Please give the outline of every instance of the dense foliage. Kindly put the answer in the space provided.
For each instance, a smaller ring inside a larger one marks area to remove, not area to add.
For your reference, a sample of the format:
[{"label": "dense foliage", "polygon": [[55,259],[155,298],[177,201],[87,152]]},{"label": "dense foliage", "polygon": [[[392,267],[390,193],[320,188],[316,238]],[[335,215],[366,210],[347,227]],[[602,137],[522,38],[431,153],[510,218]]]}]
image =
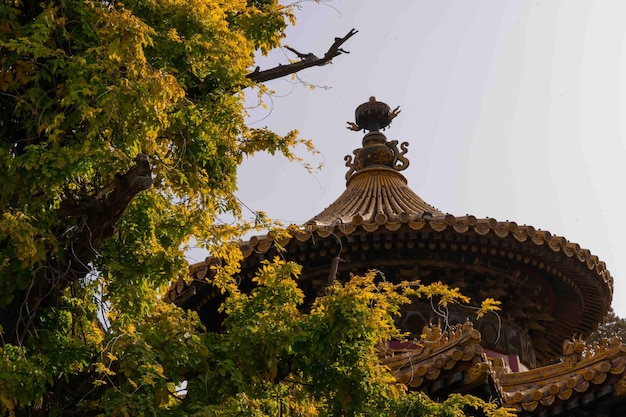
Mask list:
[{"label": "dense foliage", "polygon": [[[241,294],[231,277],[242,253],[228,243],[255,224],[230,226],[218,221],[225,213],[241,221],[235,197],[236,169],[244,157],[260,150],[295,158],[291,150],[299,142],[294,132],[282,137],[267,130],[247,128],[242,90],[250,86],[255,53],[278,48],[286,26],[293,18],[290,9],[273,0],[131,0],[121,3],[98,0],[0,0],[0,335],[0,415],[295,415],[456,415],[467,405],[500,414],[493,405],[464,397],[453,397],[440,405],[419,394],[405,392],[377,362],[377,345],[398,334],[392,319],[405,297],[392,288],[373,284],[372,277],[358,277],[345,285],[337,284],[330,295],[320,298],[309,315],[297,310],[303,297],[297,286],[298,266],[281,260],[264,265],[257,278],[258,288],[250,294]],[[225,333],[205,333],[195,316],[161,300],[171,281],[186,271],[184,254],[192,238],[226,261],[216,283],[227,293]]]}]

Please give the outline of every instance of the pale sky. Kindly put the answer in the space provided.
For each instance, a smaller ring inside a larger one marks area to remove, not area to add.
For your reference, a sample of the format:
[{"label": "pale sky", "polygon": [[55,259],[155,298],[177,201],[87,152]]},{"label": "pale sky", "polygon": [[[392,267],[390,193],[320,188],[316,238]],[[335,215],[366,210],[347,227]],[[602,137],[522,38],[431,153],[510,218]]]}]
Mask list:
[{"label": "pale sky", "polygon": [[[238,197],[253,210],[263,210],[271,217],[300,225],[332,203],[345,188],[343,157],[359,146],[362,134],[345,130],[346,122],[354,120],[354,109],[371,96],[403,110],[386,133],[389,140],[409,141],[410,167],[404,172],[411,188],[427,202],[447,213],[514,221],[552,232],[588,249],[606,263],[615,281],[614,308],[618,315],[626,318],[626,222],[621,220],[626,211],[626,137],[626,1],[622,0],[342,0],[326,3],[304,2],[298,14],[298,24],[289,30],[286,43],[301,52],[324,53],[335,37],[344,36],[352,27],[360,31],[343,46],[351,53],[336,58],[332,65],[314,68],[298,74],[303,81],[326,88],[309,89],[285,79],[266,83],[276,93],[268,102],[270,109],[252,111],[251,126],[267,126],[281,134],[297,128],[303,137],[312,139],[322,154],[303,157],[313,164],[324,162],[324,170],[310,175],[301,166],[278,157],[259,156],[246,161],[240,170]],[[263,68],[294,57],[287,52],[276,52],[260,63]]]}]

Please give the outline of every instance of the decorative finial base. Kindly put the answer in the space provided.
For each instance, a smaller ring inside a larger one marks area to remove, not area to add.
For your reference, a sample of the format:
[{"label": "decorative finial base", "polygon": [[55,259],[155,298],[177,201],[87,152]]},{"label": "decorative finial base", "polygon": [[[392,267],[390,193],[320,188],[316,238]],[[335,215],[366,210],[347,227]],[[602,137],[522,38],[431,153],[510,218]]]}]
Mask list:
[{"label": "decorative finial base", "polygon": [[363,147],[354,151],[354,159],[350,156],[345,157],[346,165],[350,169],[346,175],[346,180],[355,172],[370,167],[387,167],[400,172],[408,166],[408,161],[404,156],[408,143],[404,142],[400,145],[402,152],[398,148],[398,140],[388,142],[384,134],[379,131],[386,128],[399,113],[398,107],[392,111],[386,103],[377,101],[372,95],[369,101],[358,106],[355,112],[356,123],[349,123],[349,130],[367,130],[362,142]]}]

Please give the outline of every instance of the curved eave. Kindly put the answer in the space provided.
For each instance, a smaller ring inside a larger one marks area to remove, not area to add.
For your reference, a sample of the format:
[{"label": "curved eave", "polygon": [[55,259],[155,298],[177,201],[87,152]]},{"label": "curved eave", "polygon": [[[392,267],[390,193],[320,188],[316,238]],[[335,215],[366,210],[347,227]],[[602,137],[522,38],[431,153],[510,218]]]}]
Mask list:
[{"label": "curved eave", "polygon": [[[603,261],[586,249],[559,236],[554,236],[547,232],[513,222],[499,222],[493,218],[478,219],[473,216],[457,217],[449,214],[427,218],[414,215],[405,217],[397,221],[365,222],[361,216],[356,215],[349,221],[325,225],[313,224],[290,228],[290,237],[269,235],[252,237],[249,241],[241,243],[240,248],[243,254],[242,268],[249,271],[259,265],[261,260],[275,256],[277,245],[285,249],[285,256],[296,261],[314,256],[331,256],[328,252],[324,255],[324,246],[343,237],[351,241],[357,251],[363,251],[370,240],[382,235],[390,250],[396,250],[394,245],[425,244],[437,252],[486,251],[484,256],[513,262],[523,268],[531,268],[548,277],[559,286],[555,302],[558,307],[553,311],[536,310],[536,318],[529,317],[524,319],[529,327],[542,336],[535,341],[541,345],[535,345],[538,363],[546,364],[559,355],[562,341],[576,333],[589,335],[603,318],[610,307],[613,289],[613,280]],[[179,282],[170,289],[166,298],[186,308],[199,309],[212,298],[205,279],[209,274],[211,258],[190,267],[192,282],[188,284]],[[411,258],[416,262],[421,262],[419,258]]]},{"label": "curved eave", "polygon": [[[485,384],[489,376],[502,405],[515,411],[522,416],[565,415],[564,411],[584,409],[588,412],[603,407],[612,407],[611,415],[621,415],[626,407],[626,347],[618,337],[594,346],[586,346],[580,341],[566,341],[563,345],[564,350],[560,362],[528,371],[512,372],[506,363],[483,355],[479,343],[481,336],[477,330],[470,329],[458,333],[458,326],[435,340],[439,341],[434,349],[430,347],[431,340],[423,339],[418,343],[406,343],[399,349],[381,348],[381,363],[388,366],[397,380],[411,388],[433,394],[432,387],[445,388],[447,381],[463,381],[460,385],[454,386],[455,392],[468,392],[476,382]],[[462,379],[452,377],[463,373]],[[444,381],[435,385],[430,381]]]},{"label": "curved eave", "polygon": [[[560,283],[562,289],[558,294],[557,307],[553,312],[553,317],[541,322],[542,327],[537,326],[543,346],[535,345],[539,363],[548,363],[551,359],[559,356],[562,340],[571,337],[573,333],[590,334],[605,315],[610,305],[613,291],[613,280],[605,264],[588,250],[559,236],[553,236],[548,231],[537,230],[531,226],[520,226],[513,222],[499,222],[494,219],[478,219],[473,216],[456,217],[448,214],[431,218],[417,217],[408,218],[406,222],[364,223],[358,215],[350,222],[332,225],[309,225],[304,229],[294,230],[291,238],[278,243],[282,246],[310,256],[320,245],[320,241],[326,239],[336,240],[338,236],[366,236],[385,235],[385,242],[404,241],[415,239],[424,241],[436,251],[447,252],[453,250],[462,251],[463,242],[467,243],[467,250],[489,251],[484,255],[496,259],[503,259],[532,268]],[[253,239],[241,247],[248,265],[255,264],[273,246],[271,237]],[[535,321],[527,319],[528,325],[540,324]],[[458,242],[457,249],[453,249],[453,242]],[[481,244],[470,244],[478,239]],[[390,251],[396,251],[395,246],[390,246]]]},{"label": "curved eave", "polygon": [[[317,237],[326,238],[335,234],[348,235],[362,231],[369,233],[377,232],[396,231],[405,225],[410,229],[416,231],[427,230],[442,233],[464,234],[470,232],[483,236],[492,235],[501,239],[513,239],[518,242],[530,242],[549,251],[562,254],[577,261],[598,277],[599,283],[608,287],[612,294],[613,288],[613,279],[606,267],[605,263],[587,249],[582,248],[576,243],[570,242],[560,236],[553,236],[550,232],[536,229],[532,226],[522,225],[510,221],[500,222],[492,218],[480,219],[470,215],[457,217],[449,214],[429,218],[413,216],[397,221],[366,222],[358,215],[346,222],[334,222],[330,224],[308,224],[303,227],[292,229],[291,237],[282,237],[277,243],[283,247],[292,242],[302,243],[313,240]],[[275,237],[271,235],[253,237],[240,245],[244,258],[248,257],[253,253],[264,253],[273,246]]]},{"label": "curved eave", "polygon": [[626,345],[620,343],[618,339],[614,339],[611,346],[586,346],[586,356],[571,354],[563,356],[563,362],[529,371],[517,373],[494,373],[494,383],[504,406],[514,408],[521,415],[540,415],[547,410],[570,409],[579,407],[588,408],[601,403],[624,408],[626,404]]},{"label": "curved eave", "polygon": [[480,344],[481,336],[480,332],[472,328],[471,323],[467,322],[463,325],[457,325],[439,332],[432,332],[434,326],[430,326],[431,337],[423,338],[417,343],[408,342],[400,343],[395,343],[396,347],[389,343],[380,350],[380,359],[382,364],[388,367],[397,380],[411,389],[419,390],[432,395],[440,395],[444,392],[452,392],[449,385],[453,385],[453,390],[468,391],[476,384],[485,384],[489,368],[482,359],[483,349]]}]

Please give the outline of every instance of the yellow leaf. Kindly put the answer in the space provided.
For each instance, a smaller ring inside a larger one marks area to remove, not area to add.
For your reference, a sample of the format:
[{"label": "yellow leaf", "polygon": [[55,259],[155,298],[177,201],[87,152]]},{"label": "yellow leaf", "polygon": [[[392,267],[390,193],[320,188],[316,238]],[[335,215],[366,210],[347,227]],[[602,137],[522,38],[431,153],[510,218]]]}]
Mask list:
[{"label": "yellow leaf", "polygon": [[96,362],[95,365],[96,370],[99,374],[103,374],[111,376],[115,375],[116,373],[108,368],[107,366],[100,362]]},{"label": "yellow leaf", "polygon": [[477,317],[479,318],[483,316],[488,312],[493,312],[497,311],[501,309],[499,306],[501,305],[501,302],[496,300],[492,298],[486,298],[486,299],[482,301],[481,306],[477,313]]}]

